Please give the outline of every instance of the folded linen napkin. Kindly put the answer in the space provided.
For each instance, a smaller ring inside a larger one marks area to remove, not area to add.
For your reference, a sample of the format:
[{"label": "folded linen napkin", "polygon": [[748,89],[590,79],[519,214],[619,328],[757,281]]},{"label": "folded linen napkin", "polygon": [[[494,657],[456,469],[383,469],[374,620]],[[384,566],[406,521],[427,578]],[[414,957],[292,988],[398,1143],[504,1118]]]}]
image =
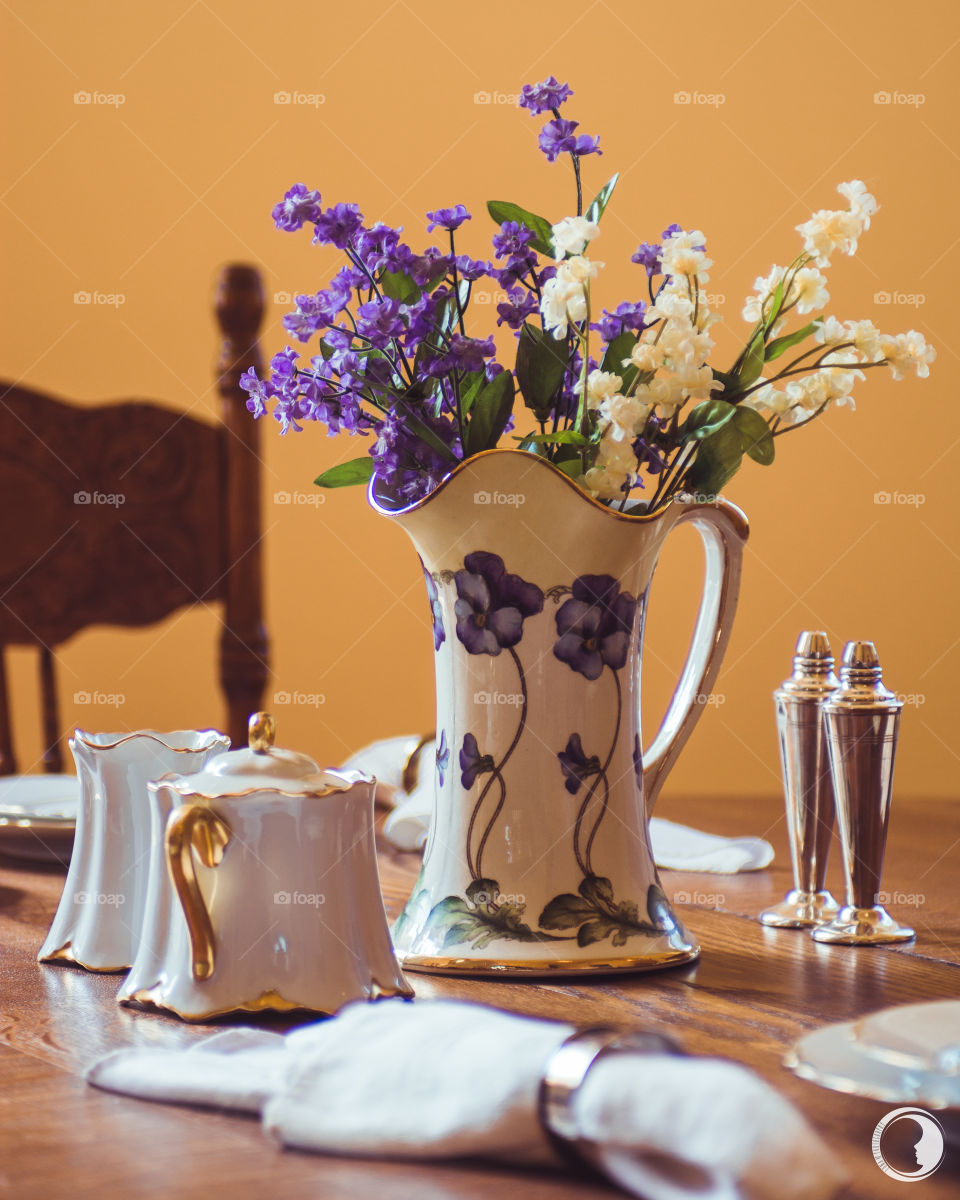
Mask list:
[{"label": "folded linen napkin", "polygon": [[[145,1099],[261,1111],[265,1129],[284,1146],[332,1154],[417,1159],[489,1158],[519,1165],[557,1167],[562,1161],[538,1118],[538,1090],[545,1063],[573,1031],[570,1025],[526,1018],[462,1001],[387,1001],[350,1005],[338,1017],[284,1035],[241,1029],[216,1034],[185,1051],[122,1049],[91,1065],[86,1078],[95,1086]],[[730,1061],[618,1052],[597,1059],[572,1099],[577,1134],[590,1149],[590,1159],[628,1193],[652,1200],[827,1200],[843,1182],[843,1173],[825,1145],[786,1100],[756,1076]]]},{"label": "folded linen napkin", "polygon": [[[378,780],[377,801],[392,808],[384,827],[385,836],[398,848],[405,851],[419,850],[424,845],[432,818],[434,782],[432,772],[421,770],[416,784],[408,793],[403,790],[404,766],[420,741],[414,736],[380,740],[354,754],[344,766],[374,774]],[[651,841],[656,863],[661,868],[721,874],[729,874],[762,869],[770,865],[775,854],[769,842],[757,837],[725,837],[707,833],[655,816],[650,822]],[[433,760],[433,743],[427,743],[421,751],[422,762]]]}]

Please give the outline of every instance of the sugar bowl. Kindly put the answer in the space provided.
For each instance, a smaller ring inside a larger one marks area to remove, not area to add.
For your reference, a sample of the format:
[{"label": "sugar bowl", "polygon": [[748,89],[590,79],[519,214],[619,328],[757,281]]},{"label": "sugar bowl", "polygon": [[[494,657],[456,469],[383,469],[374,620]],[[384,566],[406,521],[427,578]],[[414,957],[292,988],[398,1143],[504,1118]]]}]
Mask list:
[{"label": "sugar bowl", "polygon": [[154,848],[146,916],[140,950],[118,997],[121,1003],[165,1010],[193,1022],[224,1014],[303,1010],[329,1015],[351,1000],[414,995],[395,958],[379,886],[374,837],[374,778],[356,771],[321,770],[309,756],[275,747],[275,722],[269,714],[257,713],[250,718],[248,748],[217,754],[195,775],[168,775],[150,784],[160,838]]}]

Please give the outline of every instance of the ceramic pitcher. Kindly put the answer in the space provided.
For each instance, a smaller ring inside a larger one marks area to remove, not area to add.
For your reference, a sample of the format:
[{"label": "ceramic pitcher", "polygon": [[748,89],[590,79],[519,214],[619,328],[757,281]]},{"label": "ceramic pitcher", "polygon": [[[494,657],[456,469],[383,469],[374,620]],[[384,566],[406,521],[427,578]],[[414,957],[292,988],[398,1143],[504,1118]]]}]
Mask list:
[{"label": "ceramic pitcher", "polygon": [[151,836],[147,781],[175,770],[198,771],[210,755],[229,748],[229,737],[215,730],[195,731],[115,733],[88,733],[77,729],[69,743],[77,768],[81,791],[73,853],[58,910],[38,957],[41,962],[64,961],[95,971],[127,970],[135,958],[143,922],[150,860]]},{"label": "ceramic pitcher", "polygon": [[[437,697],[436,808],[419,880],[392,932],[404,967],[439,972],[558,974],[580,971],[645,970],[693,959],[700,949],[679,922],[658,880],[648,837],[648,815],[660,787],[704,707],[726,646],[737,600],[746,519],[733,504],[677,499],[655,514],[616,511],[592,499],[548,461],[522,451],[492,450],[465,461],[430,496],[397,512],[371,485],[370,503],[407,531],[421,557],[433,619]],[[648,593],[658,555],[670,531],[691,523],[702,537],[707,565],[701,605],[686,663],[661,728],[645,751],[640,730],[641,654]]]},{"label": "ceramic pitcher", "polygon": [[374,778],[355,771],[322,771],[310,757],[273,746],[275,725],[267,713],[251,717],[249,748],[218,755],[198,774],[170,777],[152,782],[155,846],[143,940],[136,961],[118,996],[121,1003],[162,1009],[188,1020],[206,1020],[229,1013],[302,1010],[331,1014],[352,1000],[414,995],[396,963],[380,891],[373,830]]}]

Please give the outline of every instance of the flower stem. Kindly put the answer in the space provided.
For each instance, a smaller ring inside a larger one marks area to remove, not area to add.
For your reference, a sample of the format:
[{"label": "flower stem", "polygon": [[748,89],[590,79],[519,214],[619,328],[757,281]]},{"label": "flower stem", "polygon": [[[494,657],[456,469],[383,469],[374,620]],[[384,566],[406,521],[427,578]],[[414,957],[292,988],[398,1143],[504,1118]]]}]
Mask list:
[{"label": "flower stem", "polygon": [[593,826],[585,848],[584,857],[588,874],[593,874],[592,863],[592,849],[595,838],[606,813],[609,802],[609,786],[607,774],[610,765],[618,742],[622,717],[622,690],[617,670],[610,668],[616,686],[617,712],[615,727],[613,736],[606,760],[601,768],[598,779],[602,780],[604,787],[604,799],[599,813]]}]

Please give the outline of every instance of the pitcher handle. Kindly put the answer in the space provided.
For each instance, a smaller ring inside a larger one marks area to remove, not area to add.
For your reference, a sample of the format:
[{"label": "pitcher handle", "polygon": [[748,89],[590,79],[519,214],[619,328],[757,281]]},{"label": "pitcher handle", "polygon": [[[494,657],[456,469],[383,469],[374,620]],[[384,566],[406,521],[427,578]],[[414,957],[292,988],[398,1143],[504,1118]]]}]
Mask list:
[{"label": "pitcher handle", "polygon": [[193,854],[197,856],[204,866],[213,867],[219,864],[231,836],[231,831],[225,821],[209,808],[198,804],[187,804],[172,811],[167,822],[165,840],[167,864],[172,883],[186,920],[191,948],[191,963],[193,979],[201,981],[211,978],[215,967],[215,936],[208,910],[196,876]]},{"label": "pitcher handle", "polygon": [[705,707],[700,697],[708,694],[716,680],[729,638],[738,600],[743,548],[748,535],[747,518],[736,505],[720,498],[713,502],[701,503],[675,501],[685,507],[672,528],[691,522],[702,537],[705,555],[704,589],[690,646],[680,678],[657,734],[642,757],[644,788],[648,814],[652,811],[660,789]]}]

